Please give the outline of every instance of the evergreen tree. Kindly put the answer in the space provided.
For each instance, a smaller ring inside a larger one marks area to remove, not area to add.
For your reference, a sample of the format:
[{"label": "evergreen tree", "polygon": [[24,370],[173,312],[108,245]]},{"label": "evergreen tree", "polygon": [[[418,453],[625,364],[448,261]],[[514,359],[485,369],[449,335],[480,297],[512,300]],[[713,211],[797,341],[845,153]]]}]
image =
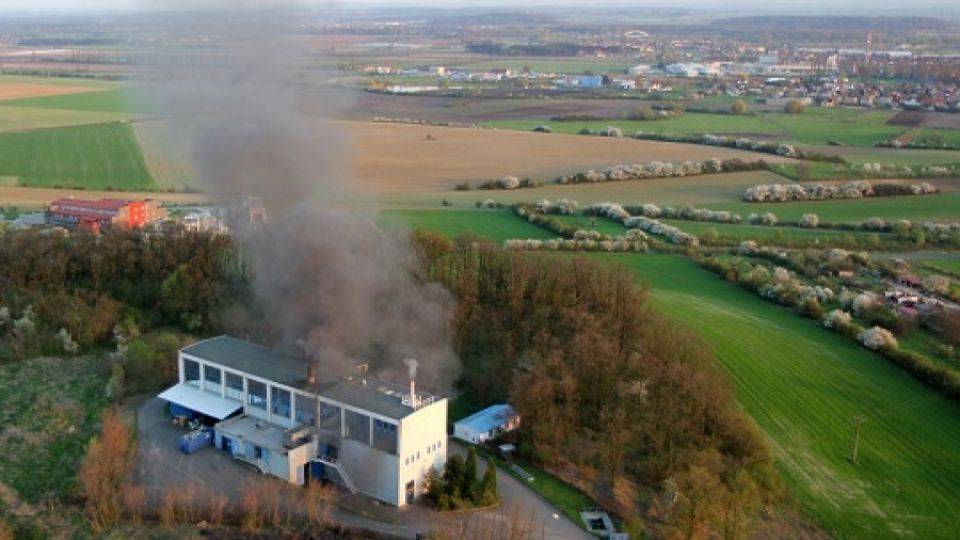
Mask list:
[{"label": "evergreen tree", "polygon": [[477,466],[477,455],[475,447],[470,447],[468,453],[463,478],[463,483],[461,486],[461,492],[464,497],[476,502],[479,498],[479,486],[477,476],[478,469]]},{"label": "evergreen tree", "polygon": [[496,471],[496,467],[492,458],[488,458],[487,463],[487,467],[480,485],[479,496],[477,504],[483,506],[489,506],[498,503]]}]

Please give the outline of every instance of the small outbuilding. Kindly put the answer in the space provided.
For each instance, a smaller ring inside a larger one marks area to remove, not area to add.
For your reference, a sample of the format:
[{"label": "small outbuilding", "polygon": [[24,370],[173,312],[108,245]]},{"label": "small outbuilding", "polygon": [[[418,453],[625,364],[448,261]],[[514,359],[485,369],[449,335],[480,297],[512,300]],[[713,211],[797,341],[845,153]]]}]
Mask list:
[{"label": "small outbuilding", "polygon": [[454,423],[454,436],[469,443],[480,444],[503,433],[517,428],[520,424],[520,417],[509,404],[496,404]]}]

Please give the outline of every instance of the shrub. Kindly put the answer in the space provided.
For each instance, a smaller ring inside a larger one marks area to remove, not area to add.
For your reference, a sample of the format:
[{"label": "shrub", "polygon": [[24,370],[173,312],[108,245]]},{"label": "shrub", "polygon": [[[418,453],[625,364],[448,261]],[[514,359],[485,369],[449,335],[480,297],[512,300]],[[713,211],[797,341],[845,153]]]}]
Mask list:
[{"label": "shrub", "polygon": [[874,350],[883,351],[895,349],[898,344],[896,339],[891,332],[878,326],[874,326],[861,332],[857,337],[858,341],[866,347]]},{"label": "shrub", "polygon": [[799,225],[806,228],[816,228],[819,223],[819,219],[818,214],[808,213],[802,215]]},{"label": "shrub", "polygon": [[544,125],[540,125],[533,128],[532,131],[536,132],[545,133],[552,133],[552,128],[551,130],[550,126]]},{"label": "shrub", "polygon": [[830,328],[836,328],[840,325],[851,323],[852,318],[851,314],[839,309],[834,309],[825,316],[822,321],[823,326]]},{"label": "shrub", "polygon": [[579,135],[594,135],[594,131],[587,127],[582,127],[578,132]]},{"label": "shrub", "polygon": [[619,128],[611,126],[607,126],[603,131],[603,135],[607,137],[622,138],[623,136],[622,130]]},{"label": "shrub", "polygon": [[806,104],[800,100],[794,99],[787,102],[784,108],[784,112],[788,114],[800,114],[804,112],[806,108]]},{"label": "shrub", "polygon": [[925,291],[936,294],[945,295],[950,292],[950,279],[941,275],[931,275],[923,279],[922,284]]},{"label": "shrub", "polygon": [[498,181],[498,186],[502,189],[515,189],[520,186],[520,182],[518,178],[514,176],[505,176]]},{"label": "shrub", "polygon": [[742,99],[738,99],[733,103],[729,109],[731,113],[736,114],[744,114],[748,112],[749,106],[746,101]]}]

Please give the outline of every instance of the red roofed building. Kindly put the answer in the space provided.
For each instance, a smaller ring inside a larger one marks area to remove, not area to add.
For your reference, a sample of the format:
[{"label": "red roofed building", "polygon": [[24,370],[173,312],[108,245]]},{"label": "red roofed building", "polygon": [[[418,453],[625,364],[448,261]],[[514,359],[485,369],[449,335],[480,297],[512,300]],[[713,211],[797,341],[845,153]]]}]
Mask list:
[{"label": "red roofed building", "polygon": [[113,227],[136,229],[165,218],[166,212],[155,200],[131,201],[116,199],[101,199],[95,201],[67,198],[51,202],[46,211],[46,219],[47,223],[73,230],[86,230],[94,232]]}]

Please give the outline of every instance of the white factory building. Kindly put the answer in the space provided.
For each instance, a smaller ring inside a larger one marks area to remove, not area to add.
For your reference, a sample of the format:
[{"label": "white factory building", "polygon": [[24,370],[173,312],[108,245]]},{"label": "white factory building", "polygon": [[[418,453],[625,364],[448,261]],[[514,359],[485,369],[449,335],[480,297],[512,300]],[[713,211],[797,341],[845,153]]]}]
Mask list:
[{"label": "white factory building", "polygon": [[520,424],[520,417],[509,404],[495,404],[454,423],[454,436],[462,440],[475,444],[481,444],[506,432],[517,428]]},{"label": "white factory building", "polygon": [[341,378],[324,377],[310,361],[227,336],[219,336],[182,348],[178,355],[179,383],[159,395],[170,403],[175,414],[199,414],[215,419],[215,447],[272,475],[300,485],[322,478],[337,482],[353,492],[360,492],[398,507],[409,503],[426,492],[425,478],[430,468],[442,468],[447,458],[447,399],[406,387],[360,376]]}]

